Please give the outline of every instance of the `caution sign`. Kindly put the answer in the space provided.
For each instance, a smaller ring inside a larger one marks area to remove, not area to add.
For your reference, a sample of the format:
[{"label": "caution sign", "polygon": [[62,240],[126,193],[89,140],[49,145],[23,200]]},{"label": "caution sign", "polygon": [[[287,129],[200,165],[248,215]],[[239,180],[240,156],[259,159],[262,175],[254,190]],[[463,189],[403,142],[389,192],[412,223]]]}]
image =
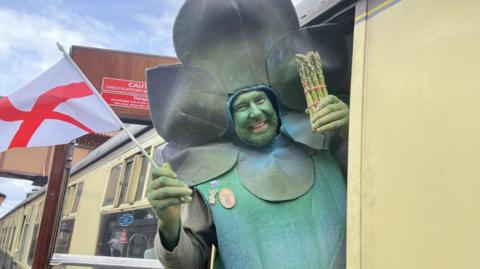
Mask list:
[{"label": "caution sign", "polygon": [[101,94],[104,99],[109,105],[114,106],[130,108],[144,109],[148,109],[147,86],[145,82],[104,77],[102,83],[102,89]]}]

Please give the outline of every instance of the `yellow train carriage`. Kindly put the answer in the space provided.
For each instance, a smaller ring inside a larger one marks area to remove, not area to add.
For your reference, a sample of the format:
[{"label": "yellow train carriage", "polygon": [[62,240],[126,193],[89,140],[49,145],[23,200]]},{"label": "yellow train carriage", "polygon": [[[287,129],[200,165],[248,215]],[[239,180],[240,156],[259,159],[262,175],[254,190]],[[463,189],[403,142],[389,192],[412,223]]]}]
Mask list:
[{"label": "yellow train carriage", "polygon": [[[146,197],[146,188],[150,180],[150,163],[128,139],[125,134],[121,133],[98,148],[92,154],[77,165],[72,172],[68,185],[62,211],[62,217],[56,242],[54,260],[59,257],[67,260],[73,255],[75,260],[84,255],[92,256],[121,257],[138,259],[153,258],[153,241],[157,228],[157,221],[151,210]],[[142,146],[157,162],[161,162],[161,150],[164,146],[163,141],[151,127],[139,126],[132,128]],[[160,265],[155,259],[153,264]]]},{"label": "yellow train carriage", "polygon": [[41,217],[44,205],[44,197],[45,189],[41,189],[37,193],[33,194],[7,214],[0,219],[0,268],[29,268],[32,264]]},{"label": "yellow train carriage", "polygon": [[357,2],[353,47],[349,152],[348,205],[348,269],[387,269],[424,268],[449,269],[454,268],[473,269],[480,268],[480,263],[476,258],[480,250],[478,246],[480,219],[478,156],[480,151],[480,126],[476,119],[480,112],[480,92],[476,82],[480,69],[480,2],[472,0],[453,1],[410,0],[391,1],[366,0]]}]

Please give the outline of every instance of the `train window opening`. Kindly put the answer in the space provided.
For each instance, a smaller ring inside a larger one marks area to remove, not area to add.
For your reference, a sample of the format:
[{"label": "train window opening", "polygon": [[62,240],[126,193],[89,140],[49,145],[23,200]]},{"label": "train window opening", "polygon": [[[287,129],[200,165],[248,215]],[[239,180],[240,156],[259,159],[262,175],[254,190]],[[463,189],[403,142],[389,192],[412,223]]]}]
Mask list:
[{"label": "train window opening", "polygon": [[5,250],[8,252],[9,249],[10,239],[12,229],[10,226],[7,230],[7,234],[5,242]]},{"label": "train window opening", "polygon": [[118,206],[119,204],[127,202],[127,192],[129,185],[130,182],[133,165],[133,159],[131,159],[126,161],[125,165],[125,169],[119,186],[120,190],[119,198],[117,203],[115,203],[115,206]]},{"label": "train window opening", "polygon": [[33,210],[29,210],[31,211],[27,211],[26,214],[24,218],[24,222],[23,229],[21,235],[20,245],[17,258],[20,262],[23,261],[24,254],[25,250],[25,246],[27,242],[26,242],[28,238],[30,230],[30,220],[33,214]]},{"label": "train window opening", "polygon": [[38,236],[39,228],[39,223],[35,223],[33,230],[31,243],[30,246],[27,259],[27,264],[31,266],[32,264],[35,251],[36,244]]},{"label": "train window opening", "polygon": [[104,256],[118,257],[135,258],[154,258],[153,253],[153,242],[157,229],[157,220],[150,208],[146,208],[129,211],[110,213],[102,215],[100,223],[100,231],[97,244],[97,255]]},{"label": "train window opening", "polygon": [[[6,241],[8,229],[6,227],[2,227],[2,236],[1,240],[0,245],[2,248],[2,250],[6,250]],[[6,225],[7,224],[3,225],[6,226]]]},{"label": "train window opening", "polygon": [[5,250],[8,251],[9,241],[11,231],[11,227],[7,227],[7,230],[5,238]]},{"label": "train window opening", "polygon": [[5,247],[7,252],[10,251],[11,247],[10,245],[11,243],[10,244],[12,237],[12,233],[13,227],[11,221],[8,225],[7,232],[6,242],[6,246]]},{"label": "train window opening", "polygon": [[122,168],[122,164],[118,164],[111,169],[108,181],[104,199],[103,204],[103,206],[107,206],[112,205],[115,199],[116,190],[118,185]]},{"label": "train window opening", "polygon": [[36,223],[40,223],[44,207],[45,200],[42,200],[40,204],[36,215],[36,220],[35,218]]},{"label": "train window opening", "polygon": [[38,236],[39,228],[41,220],[41,218],[44,206],[44,200],[40,202],[40,203],[35,217],[34,224],[30,246],[28,253],[27,259],[27,263],[30,267],[32,264],[37,240]]},{"label": "train window opening", "polygon": [[9,250],[12,251],[13,251],[14,236],[16,231],[16,227],[14,225],[12,231],[10,235]]},{"label": "train window opening", "polygon": [[62,220],[59,226],[59,230],[55,244],[55,253],[69,253],[70,245],[74,227],[75,221],[75,219]]},{"label": "train window opening", "polygon": [[[149,161],[147,157],[142,156],[142,161],[141,165],[139,181],[137,187],[134,200],[139,202],[142,198],[143,193],[145,185],[145,182],[151,177],[149,171]],[[151,150],[151,149],[150,149],[146,151],[150,156]]]},{"label": "train window opening", "polygon": [[[148,158],[144,157],[142,153],[138,153],[133,156],[128,157],[123,163],[115,166],[111,169],[104,196],[103,208],[105,207],[113,205],[113,208],[117,208],[121,205],[131,205],[136,202],[141,201],[144,196],[145,187],[150,179],[149,173],[150,169],[150,163]],[[149,156],[151,155],[152,149],[151,147],[145,150]]]},{"label": "train window opening", "polygon": [[83,182],[80,183],[79,182],[76,188],[75,195],[73,199],[73,203],[72,206],[71,213],[76,213],[78,209],[79,204],[81,195],[82,195],[83,187]]},{"label": "train window opening", "polygon": [[14,241],[16,230],[16,226],[13,225],[15,225],[14,222],[12,222],[11,233],[10,232],[9,247],[10,251],[13,251],[13,247]]},{"label": "train window opening", "polygon": [[[162,155],[162,153],[167,144],[168,143],[163,143],[155,147],[153,154],[153,158],[157,165],[160,166],[164,163],[163,153]],[[151,183],[152,179],[152,176],[150,175],[149,174],[147,186]]]},{"label": "train window opening", "polygon": [[0,244],[3,250],[4,249],[5,251],[5,246],[6,236],[7,230],[6,228],[2,228],[1,233],[1,239]]},{"label": "train window opening", "polygon": [[7,230],[7,234],[5,240],[5,249],[8,251],[10,243],[11,233],[13,228],[12,227],[12,223],[10,223],[12,222],[8,223]]},{"label": "train window opening", "polygon": [[140,154],[134,156],[133,161],[132,171],[130,174],[129,185],[126,191],[126,199],[122,202],[126,203],[131,204],[135,201],[135,197],[136,193],[139,188],[138,184],[140,183],[141,171],[142,164],[143,162],[144,156]]},{"label": "train window opening", "polygon": [[74,197],[75,189],[76,185],[71,185],[73,186],[69,186],[66,192],[65,199],[64,199],[62,215],[64,217],[69,215],[72,207],[73,197]]}]

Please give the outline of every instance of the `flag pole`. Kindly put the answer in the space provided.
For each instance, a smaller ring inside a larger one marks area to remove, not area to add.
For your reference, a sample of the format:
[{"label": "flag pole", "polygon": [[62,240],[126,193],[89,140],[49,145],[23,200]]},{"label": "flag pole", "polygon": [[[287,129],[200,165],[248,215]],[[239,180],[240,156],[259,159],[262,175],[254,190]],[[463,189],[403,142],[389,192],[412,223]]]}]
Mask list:
[{"label": "flag pole", "polygon": [[133,135],[119,118],[109,105],[105,103],[105,102],[98,91],[97,91],[95,87],[83,73],[77,65],[65,50],[63,46],[58,42],[56,44],[58,48],[63,54],[73,65],[83,78],[91,89],[103,103],[119,123],[121,127],[127,134],[134,143],[140,150],[144,156],[148,159],[154,168],[158,168],[158,165],[156,163],[150,156],[143,148]]}]

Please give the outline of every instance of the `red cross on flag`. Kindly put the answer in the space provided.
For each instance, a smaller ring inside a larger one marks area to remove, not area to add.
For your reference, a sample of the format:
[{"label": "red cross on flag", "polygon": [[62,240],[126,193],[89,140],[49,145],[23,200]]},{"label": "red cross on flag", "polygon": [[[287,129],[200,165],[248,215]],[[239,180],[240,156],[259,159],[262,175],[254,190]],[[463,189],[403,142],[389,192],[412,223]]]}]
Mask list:
[{"label": "red cross on flag", "polygon": [[81,74],[70,60],[64,57],[50,69],[19,90],[6,97],[0,98],[0,152],[11,148],[45,146],[69,143],[72,140],[89,133],[106,132],[120,129],[121,123],[118,118],[98,94],[91,89]]}]

